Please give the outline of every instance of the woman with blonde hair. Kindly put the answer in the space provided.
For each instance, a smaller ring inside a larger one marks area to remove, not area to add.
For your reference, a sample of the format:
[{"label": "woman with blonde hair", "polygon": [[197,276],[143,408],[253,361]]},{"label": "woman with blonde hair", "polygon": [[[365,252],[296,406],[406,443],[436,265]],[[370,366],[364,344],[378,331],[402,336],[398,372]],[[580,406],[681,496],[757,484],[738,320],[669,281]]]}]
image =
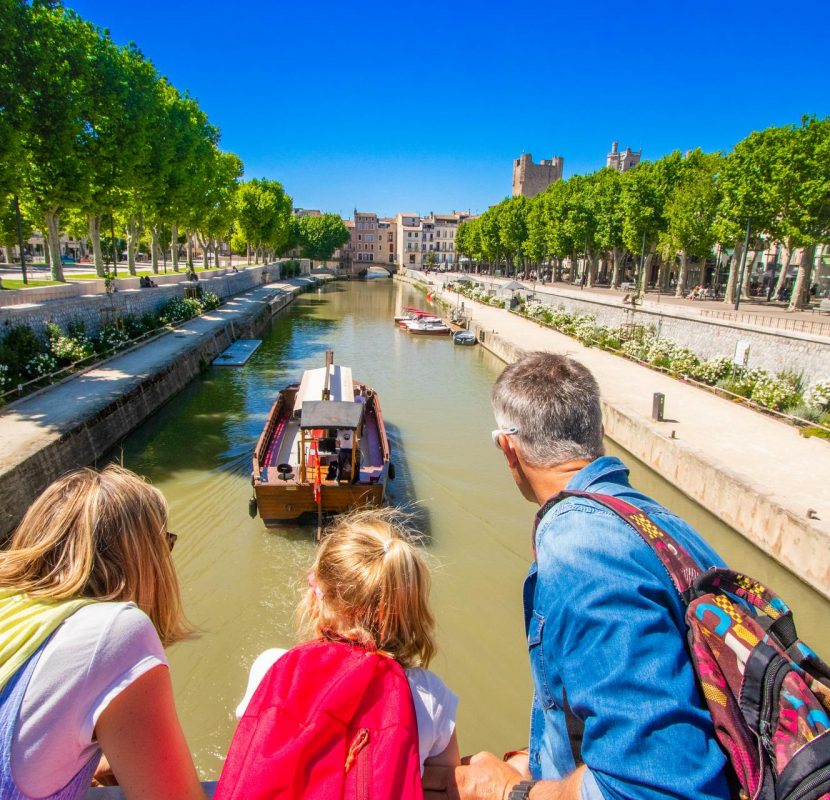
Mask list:
[{"label": "woman with blonde hair", "polygon": [[[253,665],[245,698],[237,709],[237,716],[243,718],[254,695],[261,699],[282,657],[289,659],[310,642],[318,641],[350,644],[369,653],[379,653],[397,662],[404,672],[414,708],[414,720],[417,725],[417,759],[422,773],[424,765],[455,766],[460,763],[455,724],[458,698],[428,667],[436,651],[434,618],[429,603],[430,577],[427,565],[400,513],[389,509],[358,511],[338,517],[323,537],[298,610],[302,645],[292,651],[272,649],[260,655]],[[224,772],[216,797],[223,797],[228,777]],[[323,702],[330,685],[314,687]],[[247,750],[244,759],[258,758]],[[233,772],[238,764],[229,756]],[[243,797],[247,787],[236,787]],[[316,722],[308,719],[309,728]]]},{"label": "woman with blonde hair", "polygon": [[175,536],[167,531],[167,506],[163,495],[136,475],[115,465],[98,472],[87,468],[70,473],[49,486],[31,506],[0,556],[0,745],[3,751],[0,767],[0,798],[9,799],[74,800],[83,796],[95,775],[113,775],[127,797],[145,800],[203,800],[204,796],[176,713],[164,647],[185,637],[187,630],[171,554]]}]

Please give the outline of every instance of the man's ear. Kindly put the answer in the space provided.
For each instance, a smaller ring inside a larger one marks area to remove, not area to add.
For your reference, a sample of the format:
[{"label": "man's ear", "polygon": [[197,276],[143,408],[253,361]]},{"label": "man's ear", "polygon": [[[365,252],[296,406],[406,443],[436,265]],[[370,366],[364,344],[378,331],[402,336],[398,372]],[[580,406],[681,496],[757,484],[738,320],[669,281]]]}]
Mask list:
[{"label": "man's ear", "polygon": [[502,434],[501,437],[501,448],[507,461],[508,465],[511,469],[515,469],[518,465],[519,461],[518,453],[510,436]]}]

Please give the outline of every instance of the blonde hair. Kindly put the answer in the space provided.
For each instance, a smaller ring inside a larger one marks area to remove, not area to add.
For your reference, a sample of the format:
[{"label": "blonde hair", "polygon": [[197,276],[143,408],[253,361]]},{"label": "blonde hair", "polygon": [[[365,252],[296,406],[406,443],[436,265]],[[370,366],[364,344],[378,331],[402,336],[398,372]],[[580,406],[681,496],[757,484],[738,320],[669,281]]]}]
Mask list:
[{"label": "blonde hair", "polygon": [[427,667],[436,652],[434,618],[429,605],[430,575],[425,559],[413,543],[413,533],[405,526],[405,517],[392,509],[376,509],[355,512],[339,517],[326,532],[309,576],[309,586],[300,605],[301,631],[305,639],[321,637],[348,640],[390,655],[404,667]]},{"label": "blonde hair", "polygon": [[107,601],[133,601],[150,617],[163,643],[167,645],[184,638],[190,630],[182,611],[180,591],[167,540],[167,503],[161,492],[130,471],[111,464],[103,470],[81,469],[68,474],[51,484],[29,508],[13,535],[7,549],[0,552],[0,586],[13,588],[31,596],[58,600],[86,597]]}]

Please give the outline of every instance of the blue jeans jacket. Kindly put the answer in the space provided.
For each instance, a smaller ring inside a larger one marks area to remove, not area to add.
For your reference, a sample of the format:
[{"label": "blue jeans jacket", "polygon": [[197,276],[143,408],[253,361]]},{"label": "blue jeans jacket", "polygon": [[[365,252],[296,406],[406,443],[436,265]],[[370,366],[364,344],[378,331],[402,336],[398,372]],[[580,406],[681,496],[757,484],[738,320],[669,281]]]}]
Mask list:
[{"label": "blue jeans jacket", "polygon": [[[668,798],[728,798],[724,755],[716,741],[712,722],[697,684],[687,647],[683,603],[656,554],[627,523],[602,506],[581,498],[568,498],[549,509],[536,529],[536,558],[524,585],[525,619],[534,689],[530,735],[530,768],[534,778],[559,779],[572,772],[582,759],[589,769],[581,787],[583,799],[654,800]],[[577,473],[566,488],[615,495],[641,508],[678,541],[703,568],[724,565],[716,553],[682,520],[629,485],[627,467],[616,457],[600,457]]]}]

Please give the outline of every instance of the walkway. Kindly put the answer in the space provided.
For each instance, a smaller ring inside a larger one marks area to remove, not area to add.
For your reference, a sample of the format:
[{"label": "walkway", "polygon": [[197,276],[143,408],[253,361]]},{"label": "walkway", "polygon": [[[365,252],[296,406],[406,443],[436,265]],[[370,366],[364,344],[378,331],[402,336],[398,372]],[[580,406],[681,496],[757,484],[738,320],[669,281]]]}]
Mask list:
[{"label": "walkway", "polygon": [[[797,428],[610,353],[581,345],[578,341],[509,312],[463,299],[475,323],[520,349],[553,351],[571,355],[589,368],[597,378],[606,404],[633,421],[644,431],[655,431],[663,438],[676,437],[677,444],[699,460],[715,466],[726,482],[750,487],[760,500],[785,510],[812,541],[809,547],[802,547],[803,560],[788,564],[781,551],[795,534],[792,527],[780,531],[771,523],[765,527],[765,520],[745,518],[724,520],[743,533],[752,523],[768,541],[753,540],[830,598],[830,442],[800,436]],[[665,394],[665,423],[651,421],[652,395],[657,391]],[[672,482],[677,478],[658,465],[649,464]],[[459,295],[442,291],[444,298],[454,306]],[[443,276],[429,276],[427,280],[439,283]],[[684,483],[683,490],[699,501]],[[818,519],[807,519],[812,508]],[[702,491],[712,491],[714,487],[702,487]]]},{"label": "walkway", "polygon": [[[8,406],[0,412],[0,479],[40,452],[77,430],[119,401],[137,391],[150,376],[158,374],[193,350],[195,341],[208,341],[237,322],[250,317],[281,293],[297,292],[297,287],[307,284],[308,279],[294,279],[267,285],[233,297],[219,308],[181,324],[172,331],[113,357],[89,369]],[[13,504],[11,498],[4,498],[3,506],[6,513]],[[31,474],[32,486],[38,482],[38,475]],[[3,530],[7,527],[4,518],[0,523]],[[142,420],[134,420],[135,426]]]}]

